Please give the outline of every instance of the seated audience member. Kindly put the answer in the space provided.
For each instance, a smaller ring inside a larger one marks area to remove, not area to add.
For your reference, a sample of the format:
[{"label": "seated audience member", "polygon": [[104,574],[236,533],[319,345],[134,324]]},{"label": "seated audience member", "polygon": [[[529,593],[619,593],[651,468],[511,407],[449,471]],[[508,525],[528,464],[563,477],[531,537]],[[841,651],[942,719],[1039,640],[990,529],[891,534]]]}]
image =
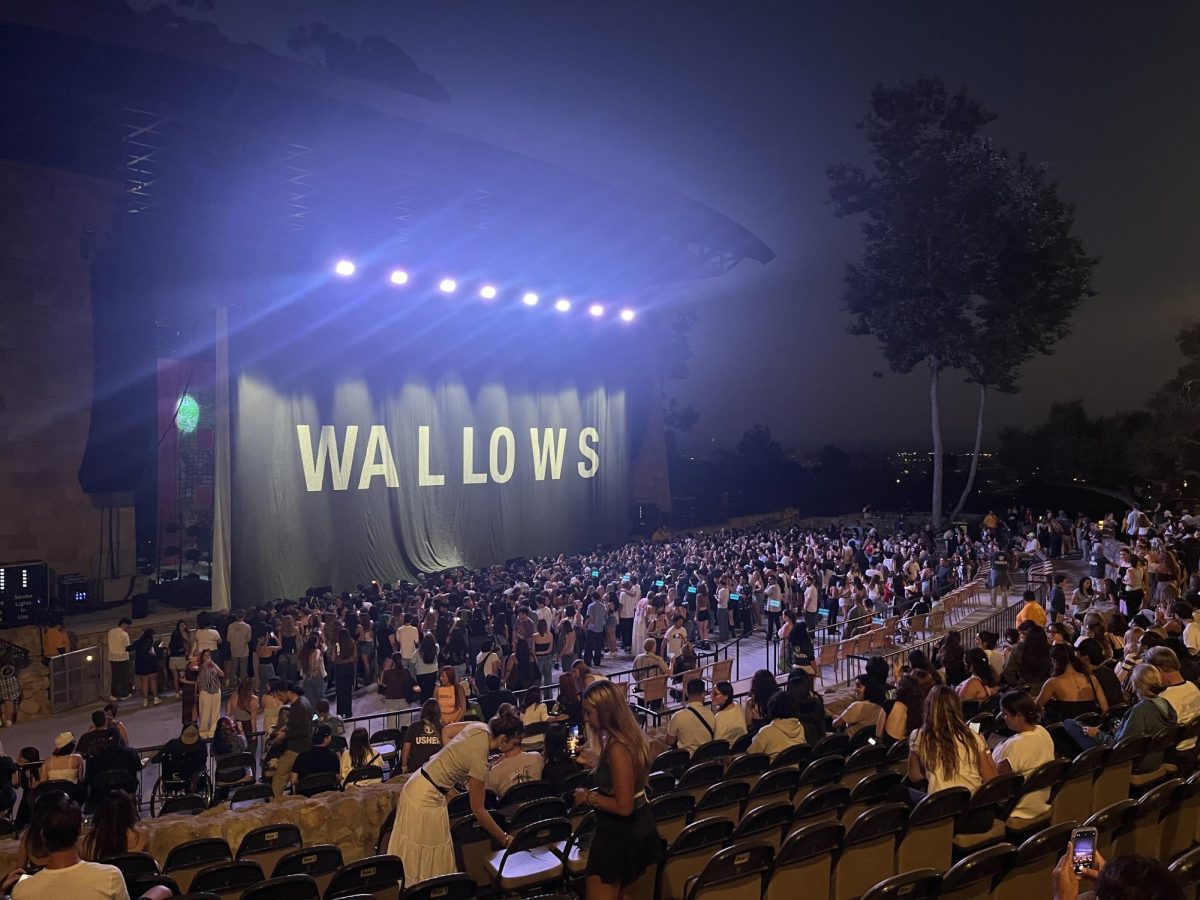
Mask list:
[{"label": "seated audience member", "polygon": [[1028,685],[1038,689],[1045,680],[1051,676],[1052,668],[1050,656],[1050,646],[1044,629],[1030,620],[1018,629],[1019,639],[1017,645],[1011,650],[1001,678],[1003,683],[1011,685]]},{"label": "seated audience member", "polygon": [[666,660],[655,652],[658,642],[653,638],[647,638],[643,645],[643,652],[637,655],[633,662],[635,680],[640,683],[644,678],[670,674],[670,667]]},{"label": "seated audience member", "polygon": [[1099,685],[1109,708],[1125,703],[1125,696],[1119,680],[1111,667],[1104,664],[1104,649],[1097,639],[1090,637],[1083,639],[1077,646],[1077,658],[1083,662],[1091,675]]},{"label": "seated audience member", "polygon": [[82,757],[75,753],[76,744],[74,736],[69,732],[62,732],[56,736],[52,753],[43,764],[41,774],[41,781],[61,780],[73,783],[82,783],[84,774],[84,763]]},{"label": "seated audience member", "polygon": [[[1180,662],[1175,652],[1167,646],[1152,648],[1146,655],[1145,661],[1158,669],[1165,687],[1160,696],[1169,702],[1175,711],[1178,723],[1182,725],[1189,725],[1200,716],[1200,689],[1193,683],[1184,679],[1180,672]],[[1176,749],[1180,751],[1190,750],[1196,746],[1196,738],[1189,738],[1179,743]]]},{"label": "seated audience member", "polygon": [[1107,698],[1083,661],[1078,658],[1074,647],[1067,643],[1058,643],[1050,647],[1051,677],[1044,682],[1036,698],[1037,705],[1041,708],[1047,721],[1056,722],[1092,713],[1103,713],[1107,711]]},{"label": "seated audience member", "polygon": [[64,896],[76,900],[130,900],[123,875],[117,867],[81,860],[78,850],[83,821],[80,807],[63,793],[52,792],[39,799],[34,807],[31,822],[25,838],[28,856],[39,861],[44,867],[34,875],[28,876],[19,868],[8,874],[0,888],[5,892],[11,890],[12,900],[63,900]]},{"label": "seated audience member", "polygon": [[415,773],[420,768],[434,755],[442,749],[443,743],[442,734],[443,724],[441,720],[440,706],[435,698],[430,698],[422,704],[420,718],[407,729],[401,749],[401,773]]},{"label": "seated audience member", "polygon": [[966,710],[968,702],[975,705],[971,708],[977,709],[979,705],[992,697],[998,691],[998,680],[986,652],[977,646],[967,651],[964,657],[967,674],[967,678],[957,685],[956,691]]},{"label": "seated audience member", "polygon": [[149,851],[149,835],[140,824],[136,807],[130,795],[123,791],[113,791],[96,810],[91,829],[81,842],[81,856],[86,860],[100,861],[120,853]]},{"label": "seated audience member", "polygon": [[140,757],[136,751],[113,740],[96,751],[86,765],[85,780],[90,792],[101,774],[112,772],[125,772],[136,777],[143,767]]},{"label": "seated audience member", "polygon": [[86,761],[98,750],[104,745],[115,742],[120,743],[120,733],[114,728],[110,727],[107,713],[102,709],[98,709],[91,714],[92,727],[79,738],[76,745],[76,752]]},{"label": "seated audience member", "polygon": [[866,728],[874,728],[886,703],[886,691],[875,679],[863,675],[856,678],[854,692],[854,699],[838,717],[834,718],[833,725],[836,730],[844,730],[853,735]]},{"label": "seated audience member", "polygon": [[496,713],[501,705],[506,704],[516,707],[517,703],[516,695],[510,690],[503,687],[500,677],[496,675],[488,675],[485,679],[487,690],[478,696],[478,701],[484,721],[489,721]]},{"label": "seated audience member", "polygon": [[207,751],[200,737],[198,727],[193,723],[183,727],[179,737],[169,740],[151,760],[152,764],[159,765],[164,777],[177,778],[188,781],[194,788],[198,776],[207,768]]},{"label": "seated audience member", "polygon": [[916,670],[901,677],[897,686],[896,695],[890,706],[881,710],[876,726],[876,737],[888,745],[907,739],[923,722],[926,695],[935,684],[926,671]]},{"label": "seated audience member", "polygon": [[317,722],[312,725],[311,738],[312,746],[298,754],[293,765],[290,782],[296,784],[309,775],[330,773],[340,776],[341,764],[337,753],[329,747],[333,733],[328,724]]},{"label": "seated audience member", "polygon": [[[1159,670],[1154,666],[1144,663],[1136,665],[1129,679],[1138,700],[1125,714],[1115,732],[1102,731],[1098,726],[1081,725],[1077,720],[1070,719],[1063,722],[1065,731],[1081,751],[1097,745],[1110,746],[1127,737],[1134,735],[1152,736],[1177,724],[1176,712],[1167,700],[1160,696],[1166,688]],[[1144,754],[1134,765],[1133,773],[1142,774],[1152,771],[1163,763],[1163,752]]]},{"label": "seated audience member", "polygon": [[[1005,693],[1001,699],[1001,711],[1004,723],[1014,733],[991,752],[999,774],[1015,773],[1027,776],[1041,765],[1052,761],[1055,757],[1054,743],[1049,733],[1040,723],[1041,709],[1026,693],[1018,691]],[[1032,820],[1042,815],[1049,809],[1050,789],[1024,795],[1012,812],[1013,817]]]},{"label": "seated audience member", "polygon": [[814,743],[825,736],[826,723],[824,702],[820,695],[813,691],[813,679],[809,673],[801,669],[792,669],[788,676],[786,690],[797,702],[797,716],[804,727],[808,744]]},{"label": "seated audience member", "polygon": [[772,696],[768,704],[768,713],[770,721],[757,732],[748,749],[749,753],[765,753],[773,760],[785,749],[806,743],[804,726],[798,718],[798,705],[793,695],[785,691],[781,691]]},{"label": "seated audience member", "polygon": [[[923,724],[910,736],[910,752],[908,758],[908,781],[915,784],[923,779],[927,781],[926,793],[931,794],[950,787],[966,787],[971,793],[997,775],[996,765],[983,737],[970,729],[962,715],[960,702],[953,689],[937,684],[930,690],[925,703]],[[913,790],[913,800],[919,799],[921,792]]]},{"label": "seated audience member", "polygon": [[235,726],[233,720],[227,716],[221,716],[217,721],[215,733],[210,745],[210,753],[214,759],[231,754],[245,752],[248,746],[246,739]]},{"label": "seated audience member", "polygon": [[743,704],[743,709],[748,733],[753,734],[769,721],[767,710],[770,698],[780,689],[774,675],[769,670],[761,669],[756,671],[752,678],[748,695]]},{"label": "seated audience member", "polygon": [[705,704],[705,682],[699,678],[691,678],[686,685],[686,694],[687,706],[672,716],[668,726],[668,742],[671,746],[680,748],[691,754],[700,746],[714,739],[716,728],[715,718],[712,712]]},{"label": "seated audience member", "polygon": [[[352,732],[347,750],[341,755],[339,772],[341,780],[345,781],[350,772],[370,766],[384,768],[384,762],[380,754],[373,749],[369,741],[369,734],[367,729],[359,727]],[[355,784],[373,784],[380,783],[382,779],[374,778],[355,782]]]},{"label": "seated audience member", "polygon": [[564,788],[566,780],[571,776],[585,770],[571,755],[569,751],[567,727],[559,723],[551,723],[547,728],[544,736],[542,754],[544,762],[541,776],[551,787],[555,793],[561,793]]},{"label": "seated audience member", "polygon": [[743,711],[735,702],[733,685],[726,680],[713,685],[711,696],[711,706],[714,718],[714,739],[727,741],[731,746],[747,732]]},{"label": "seated audience member", "polygon": [[1075,873],[1073,859],[1073,845],[1068,842],[1066,851],[1057,864],[1052,874],[1053,900],[1077,900],[1080,896],[1080,886],[1083,879],[1095,881],[1091,900],[1184,900],[1185,895],[1177,880],[1161,861],[1142,856],[1130,855],[1122,856],[1108,862],[1096,851],[1094,867]]},{"label": "seated audience member", "polygon": [[[490,766],[485,783],[486,787],[502,798],[509,789],[517,784],[541,779],[545,760],[541,753],[522,750],[519,740],[525,730],[523,724],[514,736],[517,740],[508,751],[501,754],[499,759]],[[511,712],[515,717],[515,711],[510,708]]]},{"label": "seated audience member", "polygon": [[315,703],[314,710],[316,717],[314,724],[318,723],[327,725],[330,729],[332,736],[343,737],[345,728],[343,719],[331,713],[331,707],[328,699],[322,698]]}]

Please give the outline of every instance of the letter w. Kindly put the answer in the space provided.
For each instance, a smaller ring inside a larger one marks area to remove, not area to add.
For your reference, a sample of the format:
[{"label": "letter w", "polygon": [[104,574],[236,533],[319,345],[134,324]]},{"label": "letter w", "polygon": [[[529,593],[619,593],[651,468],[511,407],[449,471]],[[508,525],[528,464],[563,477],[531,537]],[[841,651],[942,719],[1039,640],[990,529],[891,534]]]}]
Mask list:
[{"label": "letter w", "polygon": [[544,437],[539,434],[539,428],[530,428],[535,476],[535,480],[545,480],[547,464],[549,462],[552,480],[560,480],[564,453],[567,429],[563,428],[557,429],[557,435],[554,429],[549,428],[543,429]]},{"label": "letter w", "polygon": [[309,425],[296,425],[297,437],[307,490],[311,492],[321,491],[323,487],[327,458],[331,464],[333,489],[341,491],[348,488],[351,467],[357,440],[358,426],[354,425],[347,426],[344,445],[340,452],[336,442],[335,425],[321,426],[315,462]]}]

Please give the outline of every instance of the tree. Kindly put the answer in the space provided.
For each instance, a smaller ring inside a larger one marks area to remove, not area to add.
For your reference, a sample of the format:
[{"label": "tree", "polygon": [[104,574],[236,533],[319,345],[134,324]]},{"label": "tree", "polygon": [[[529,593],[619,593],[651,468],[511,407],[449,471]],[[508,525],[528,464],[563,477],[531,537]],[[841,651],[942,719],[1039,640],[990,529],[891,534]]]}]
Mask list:
[{"label": "tree", "polygon": [[1091,261],[1071,233],[1073,213],[1059,198],[1045,171],[1022,158],[1014,162],[980,131],[995,117],[962,91],[951,95],[939,78],[873,89],[869,112],[862,126],[873,156],[872,172],[847,164],[829,168],[832,202],[838,216],[864,215],[862,259],[847,266],[843,304],[851,316],[851,333],[875,336],[892,371],[904,374],[923,364],[928,372],[933,465],[931,512],[935,528],[942,523],[944,461],[939,392],[942,372],[962,368],[980,389],[975,451],[967,488],[955,511],[960,510],[973,485],[982,438],[984,406],[988,389],[1015,390],[1018,370],[1035,352],[1045,352],[1066,333],[1066,322],[1081,298],[1090,295]]},{"label": "tree", "polygon": [[978,131],[995,117],[961,91],[951,96],[940,79],[925,79],[891,89],[876,85],[871,95],[870,111],[861,125],[873,155],[873,171],[846,164],[830,166],[831,197],[837,216],[864,215],[862,260],[846,265],[843,305],[852,317],[851,333],[875,336],[893,372],[908,373],[920,363],[927,367],[934,464],[931,504],[935,526],[940,526],[942,514],[943,448],[938,384],[944,368],[963,368],[969,359],[967,336],[973,332],[969,300],[985,276],[993,253],[996,185],[1003,177],[1007,162]]},{"label": "tree", "polygon": [[1074,209],[1059,198],[1055,182],[1048,180],[1047,166],[1031,164],[1023,155],[1009,168],[1000,220],[997,253],[986,283],[981,286],[981,302],[975,306],[976,321],[967,368],[969,381],[977,386],[979,394],[974,448],[967,481],[950,517],[957,518],[973,490],[982,444],[985,405],[989,389],[1010,394],[1018,390],[1019,371],[1035,354],[1046,354],[1069,333],[1069,319],[1083,300],[1096,295],[1090,281],[1097,261],[1086,254],[1082,243],[1073,233]]},{"label": "tree", "polygon": [[294,53],[322,65],[329,70],[370,81],[433,101],[448,102],[450,98],[445,89],[435,77],[422,69],[401,47],[385,37],[372,35],[357,41],[334,30],[322,22],[314,22],[307,26],[296,27],[289,36],[288,47]]}]

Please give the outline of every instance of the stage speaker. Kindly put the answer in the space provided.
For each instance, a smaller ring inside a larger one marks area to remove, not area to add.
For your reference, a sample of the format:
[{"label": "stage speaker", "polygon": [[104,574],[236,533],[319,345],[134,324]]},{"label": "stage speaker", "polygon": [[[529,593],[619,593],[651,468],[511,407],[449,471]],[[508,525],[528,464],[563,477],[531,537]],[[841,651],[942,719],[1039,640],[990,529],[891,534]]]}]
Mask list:
[{"label": "stage speaker", "polygon": [[53,608],[54,612],[61,615],[66,615],[95,609],[98,605],[98,597],[90,579],[78,573],[69,573],[58,576],[58,598]]},{"label": "stage speaker", "polygon": [[148,593],[141,593],[134,595],[131,599],[131,618],[135,620],[147,618],[149,614],[149,609],[150,597]]}]

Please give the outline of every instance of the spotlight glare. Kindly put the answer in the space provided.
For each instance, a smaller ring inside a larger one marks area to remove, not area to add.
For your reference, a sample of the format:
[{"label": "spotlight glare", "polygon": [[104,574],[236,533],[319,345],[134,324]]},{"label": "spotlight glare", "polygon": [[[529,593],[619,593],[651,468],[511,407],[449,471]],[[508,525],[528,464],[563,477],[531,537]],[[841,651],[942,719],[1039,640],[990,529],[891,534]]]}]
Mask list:
[{"label": "spotlight glare", "polygon": [[559,298],[555,304],[555,309],[560,312],[566,312],[570,310],[571,306],[571,302],[566,298]]},{"label": "spotlight glare", "polygon": [[447,294],[450,294],[456,291],[458,286],[456,280],[449,278],[445,278],[440,281],[439,286],[440,291]]},{"label": "spotlight glare", "polygon": [[588,311],[590,315],[597,318],[602,316],[604,312],[604,308],[601,304],[595,303],[590,306],[589,307]]},{"label": "spotlight glare", "polygon": [[626,308],[621,311],[620,316],[621,320],[625,322],[632,322],[635,317],[635,313],[633,309]]},{"label": "spotlight glare", "polygon": [[483,285],[479,291],[480,297],[486,300],[493,300],[497,295],[497,289],[491,285]]},{"label": "spotlight glare", "polygon": [[391,272],[390,277],[390,282],[394,285],[405,285],[409,280],[409,276],[407,272],[400,269],[396,269]]},{"label": "spotlight glare", "polygon": [[526,292],[522,298],[523,303],[528,306],[534,306],[538,304],[539,298],[537,294],[532,292]]},{"label": "spotlight glare", "polygon": [[346,259],[339,259],[335,265],[334,270],[337,275],[344,277],[352,276],[356,270],[356,266],[353,261]]}]

